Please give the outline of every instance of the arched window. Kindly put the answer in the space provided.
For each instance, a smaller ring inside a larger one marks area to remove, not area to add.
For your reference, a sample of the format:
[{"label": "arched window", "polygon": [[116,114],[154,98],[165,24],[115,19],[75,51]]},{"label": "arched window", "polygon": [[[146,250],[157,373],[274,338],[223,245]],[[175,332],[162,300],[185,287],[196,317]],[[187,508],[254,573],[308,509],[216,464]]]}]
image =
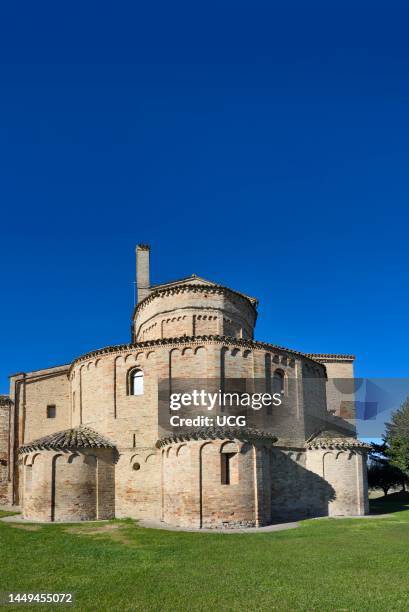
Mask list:
[{"label": "arched window", "polygon": [[129,377],[129,395],[143,395],[144,391],[144,377],[143,372],[139,369],[135,369],[130,372]]},{"label": "arched window", "polygon": [[275,393],[279,393],[284,396],[284,372],[278,369],[274,371],[273,378],[273,394]]}]

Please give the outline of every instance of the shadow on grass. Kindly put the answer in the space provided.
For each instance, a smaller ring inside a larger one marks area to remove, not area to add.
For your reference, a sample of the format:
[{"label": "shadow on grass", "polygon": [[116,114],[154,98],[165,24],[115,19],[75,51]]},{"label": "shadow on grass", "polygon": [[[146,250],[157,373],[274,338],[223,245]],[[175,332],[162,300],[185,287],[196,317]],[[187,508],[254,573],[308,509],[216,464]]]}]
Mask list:
[{"label": "shadow on grass", "polygon": [[6,517],[8,516],[19,515],[20,513],[21,512],[12,511],[8,511],[0,510],[0,518]]},{"label": "shadow on grass", "polygon": [[399,492],[384,496],[376,499],[370,500],[370,510],[371,514],[383,514],[400,512],[405,511],[409,511],[409,492]]}]

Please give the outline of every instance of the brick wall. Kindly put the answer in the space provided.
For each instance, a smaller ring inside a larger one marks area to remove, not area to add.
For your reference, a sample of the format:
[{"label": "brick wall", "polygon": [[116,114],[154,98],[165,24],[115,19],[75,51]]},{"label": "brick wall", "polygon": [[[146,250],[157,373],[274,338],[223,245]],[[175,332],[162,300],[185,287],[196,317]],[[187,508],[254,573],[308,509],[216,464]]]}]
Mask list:
[{"label": "brick wall", "polygon": [[[162,517],[165,522],[182,526],[210,528],[227,526],[239,528],[267,524],[270,517],[271,499],[268,491],[270,475],[268,462],[265,457],[269,451],[262,446],[235,441],[193,441],[166,446],[162,452]],[[230,455],[229,482],[223,481],[224,470],[223,465],[223,454]]]},{"label": "brick wall", "polygon": [[[338,503],[346,490],[344,506],[357,507],[347,488],[357,482],[347,463],[339,465],[344,474],[339,481],[327,481],[301,450],[296,459],[290,452],[274,451],[263,447],[241,446],[237,456],[239,481],[226,486],[220,482],[221,458],[221,443],[201,446],[191,442],[186,447],[172,448],[167,455],[154,446],[160,435],[158,427],[158,378],[256,378],[265,381],[265,391],[271,391],[274,373],[277,369],[284,374],[284,400],[281,407],[274,407],[265,420],[263,428],[279,437],[278,446],[302,447],[309,434],[316,431],[317,422],[326,418],[325,383],[325,368],[301,356],[294,356],[278,349],[250,348],[214,340],[202,341],[186,341],[147,347],[128,347],[75,362],[72,368],[55,368],[22,376],[16,411],[21,433],[20,444],[58,430],[81,424],[88,425],[114,442],[119,450],[118,464],[99,468],[99,458],[95,466],[75,458],[71,464],[59,458],[55,460],[55,482],[65,482],[67,491],[56,489],[55,506],[56,519],[116,516],[129,516],[137,518],[158,518],[197,526],[199,520],[203,526],[264,524],[274,518],[279,519],[326,514],[333,490],[341,486]],[[41,453],[30,468],[21,467],[20,489],[25,498],[25,512],[33,518],[51,520],[52,453]],[[129,394],[129,375],[136,368],[144,373],[144,394],[137,396]],[[106,495],[101,492],[99,508],[96,503],[96,481],[106,483]],[[56,404],[56,419],[46,419],[47,404]],[[69,506],[70,496],[77,500],[74,509]],[[365,491],[363,486],[360,500],[364,503]],[[27,492],[24,486],[27,472]]]},{"label": "brick wall", "polygon": [[303,405],[304,410],[305,435],[304,439],[307,439],[319,430],[328,429],[328,425],[330,421],[327,409],[326,390],[327,381],[323,369],[320,365],[305,361],[302,366]]},{"label": "brick wall", "polygon": [[160,519],[161,501],[161,475],[160,452],[155,448],[123,450],[116,466],[116,517],[131,517],[139,519]]},{"label": "brick wall", "polygon": [[228,291],[214,291],[211,286],[207,291],[195,291],[195,284],[183,286],[178,292],[172,291],[162,292],[143,303],[136,311],[134,322],[134,341],[141,341],[164,338],[176,338],[185,336],[214,335],[222,335],[236,337],[252,338],[256,317],[255,310],[248,300]]},{"label": "brick wall", "polygon": [[[61,370],[58,368],[53,368],[48,370],[27,374],[25,378],[24,389],[21,399],[24,404],[24,418],[23,437],[20,443],[36,439],[54,432],[66,429],[70,426],[70,390],[67,375],[68,367]],[[56,414],[55,418],[47,418],[47,405],[54,405],[56,408]]]},{"label": "brick wall", "polygon": [[[136,348],[117,354],[108,354],[75,364],[70,376],[72,401],[67,403],[71,408],[72,416],[66,418],[74,425],[85,424],[110,437],[122,448],[134,447],[134,438],[137,446],[153,447],[159,436],[158,425],[158,380],[191,378],[202,379],[243,378],[265,380],[265,390],[272,391],[272,380],[275,370],[280,370],[284,375],[285,392],[282,406],[273,408],[265,423],[265,427],[284,441],[293,444],[303,444],[306,438],[306,428],[315,429],[304,421],[312,414],[324,419],[326,414],[324,369],[320,365],[316,366],[318,374],[309,393],[305,383],[304,395],[301,381],[301,390],[297,375],[302,359],[294,359],[278,352],[269,353],[264,350],[230,346],[223,346],[222,341],[203,344],[187,342],[168,347],[164,346],[140,349]],[[129,375],[136,367],[144,373],[144,394],[139,396],[129,395]],[[304,418],[304,402],[307,398],[309,410]]]},{"label": "brick wall", "polygon": [[8,477],[9,467],[9,436],[10,404],[10,400],[8,396],[0,396],[0,504],[8,503],[8,495],[9,481]]},{"label": "brick wall", "polygon": [[333,488],[334,494],[328,505],[328,515],[333,516],[364,515],[369,511],[366,460],[365,454],[357,450],[321,449],[309,449],[306,454],[307,459],[306,463],[307,469],[316,474]]},{"label": "brick wall", "polygon": [[328,380],[327,383],[327,400],[328,410],[341,417],[353,421],[355,418],[355,408],[354,403],[355,399],[354,390],[354,367],[353,358],[329,358],[320,360],[326,367]]},{"label": "brick wall", "polygon": [[22,456],[22,486],[23,512],[24,518],[33,520],[50,521],[90,520],[98,518],[111,518],[115,516],[115,488],[113,454],[111,449],[77,449],[73,451],[40,451]]}]

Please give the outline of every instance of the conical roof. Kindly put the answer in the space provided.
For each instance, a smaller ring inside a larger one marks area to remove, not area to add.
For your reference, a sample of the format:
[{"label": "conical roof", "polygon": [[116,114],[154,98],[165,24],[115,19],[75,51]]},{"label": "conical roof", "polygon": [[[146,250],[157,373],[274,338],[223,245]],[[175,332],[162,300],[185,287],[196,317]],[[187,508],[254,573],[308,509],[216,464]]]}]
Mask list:
[{"label": "conical roof", "polygon": [[32,451],[41,449],[46,450],[51,449],[56,450],[60,449],[89,448],[114,448],[115,444],[92,429],[83,425],[73,428],[51,434],[25,444],[19,448],[19,453],[27,453]]}]

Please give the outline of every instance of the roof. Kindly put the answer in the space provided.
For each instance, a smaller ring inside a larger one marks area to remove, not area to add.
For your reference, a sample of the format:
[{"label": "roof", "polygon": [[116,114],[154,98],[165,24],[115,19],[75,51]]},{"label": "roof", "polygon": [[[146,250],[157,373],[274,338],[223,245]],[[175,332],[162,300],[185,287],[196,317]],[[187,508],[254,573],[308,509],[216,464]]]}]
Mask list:
[{"label": "roof", "polygon": [[253,428],[241,427],[234,427],[228,428],[218,427],[214,428],[211,427],[193,428],[188,431],[171,433],[161,438],[155,443],[158,448],[166,445],[184,441],[194,440],[213,439],[232,440],[239,439],[244,441],[258,439],[269,440],[274,443],[278,438],[271,433],[258,430]]},{"label": "roof", "polygon": [[54,433],[25,444],[19,448],[19,453],[27,453],[36,450],[52,450],[78,448],[115,448],[115,444],[92,429],[84,426],[77,427]]},{"label": "roof", "polygon": [[345,435],[338,431],[330,430],[326,431],[322,431],[317,434],[313,435],[310,439],[306,441],[306,447],[309,449],[324,449],[328,448],[339,449],[348,449],[355,448],[368,451],[371,449],[371,445],[363,442],[354,437]]},{"label": "roof", "polygon": [[199,276],[195,274],[191,274],[190,276],[175,280],[164,283],[154,284],[156,285],[151,285],[150,289],[154,290],[159,289],[171,287],[175,285],[184,284],[200,284],[212,286],[218,285],[214,282]]},{"label": "roof", "polygon": [[136,305],[136,309],[141,304],[145,303],[150,297],[154,297],[161,294],[159,292],[174,290],[181,290],[182,288],[191,287],[207,289],[215,289],[227,291],[248,300],[256,308],[258,304],[258,299],[241,292],[196,275],[197,274],[191,274],[193,275],[165,283],[155,285],[151,285],[149,289],[150,291],[149,295],[147,296]]}]

